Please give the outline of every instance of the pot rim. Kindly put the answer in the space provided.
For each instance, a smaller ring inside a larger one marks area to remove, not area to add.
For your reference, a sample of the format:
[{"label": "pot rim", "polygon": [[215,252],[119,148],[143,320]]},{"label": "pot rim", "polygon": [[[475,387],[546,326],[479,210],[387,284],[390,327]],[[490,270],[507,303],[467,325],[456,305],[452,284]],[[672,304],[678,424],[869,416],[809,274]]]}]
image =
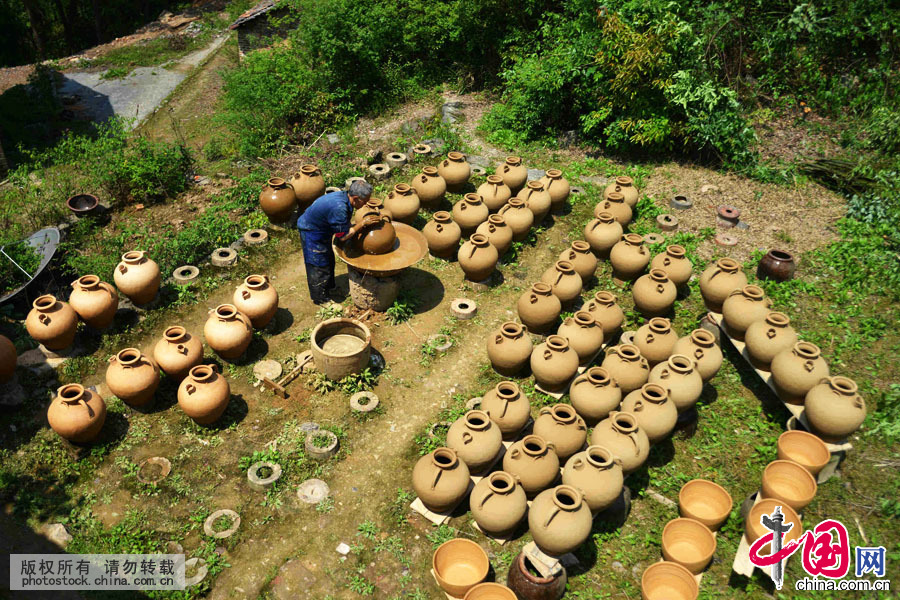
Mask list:
[{"label": "pot rim", "polygon": [[633,185],[633,178],[629,176],[617,176],[615,179],[616,184],[623,187]]},{"label": "pot rim", "polygon": [[611,212],[607,211],[602,211],[596,214],[596,219],[603,223],[610,223],[615,221],[615,217]]},{"label": "pot rim", "polygon": [[554,419],[559,422],[567,424],[576,422],[577,418],[577,414],[571,406],[566,404],[556,404],[551,409],[551,413]]},{"label": "pot rim", "polygon": [[507,401],[510,401],[517,398],[521,393],[517,384],[512,381],[501,381],[495,387],[495,389],[497,396]]},{"label": "pot rim", "polygon": [[[467,427],[473,430],[480,431],[488,429],[491,425],[491,421],[487,413],[481,410],[470,410],[463,416]],[[479,423],[473,423],[472,418],[476,418],[482,422]]]},{"label": "pot rim", "polygon": [[272,177],[267,180],[267,186],[274,188],[281,188],[285,187],[287,183],[285,179],[280,177]]},{"label": "pot rim", "polygon": [[450,151],[447,155],[448,159],[455,161],[461,161],[465,160],[465,156],[462,152],[456,151]]},{"label": "pot rim", "polygon": [[622,344],[618,346],[618,351],[619,355],[630,361],[635,360],[640,360],[641,356],[639,348],[633,344]]},{"label": "pot rim", "polygon": [[794,351],[805,359],[815,360],[821,356],[821,350],[815,343],[804,341],[798,341],[794,346]]},{"label": "pot rim", "polygon": [[664,403],[668,398],[669,394],[667,389],[661,385],[654,383],[646,383],[641,388],[641,397],[648,402],[659,403]]},{"label": "pot rim", "polygon": [[778,249],[772,249],[767,252],[767,256],[775,260],[782,261],[794,261],[794,256],[789,252],[784,250]]},{"label": "pot rim", "polygon": [[615,295],[611,292],[607,291],[600,291],[595,293],[594,298],[598,303],[606,305],[612,305],[616,303],[617,299]]},{"label": "pot rim", "polygon": [[765,294],[764,290],[760,287],[752,284],[748,284],[741,289],[741,293],[746,297],[754,301],[759,301],[765,299]]},{"label": "pot rim", "polygon": [[617,191],[611,191],[606,196],[606,200],[613,202],[624,202],[624,196],[621,192]]},{"label": "pot rim", "polygon": [[494,174],[486,176],[486,180],[488,184],[494,185],[498,185],[498,186],[503,184],[503,180],[501,176]]},{"label": "pot rim", "polygon": [[141,351],[137,348],[130,347],[121,350],[116,354],[116,358],[119,363],[126,366],[129,366],[140,362],[142,355]]},{"label": "pot rim", "polygon": [[412,189],[410,185],[405,183],[399,183],[394,185],[393,191],[399,194],[404,195],[410,193]]},{"label": "pot rim", "polygon": [[781,312],[777,311],[770,311],[765,318],[765,322],[770,325],[780,327],[787,327],[790,323],[790,318],[785,314]]},{"label": "pot rim", "polygon": [[516,156],[509,156],[505,158],[505,163],[511,166],[518,166],[521,164],[522,160],[520,157]]},{"label": "pot rim", "polygon": [[311,164],[305,164],[300,167],[300,172],[306,175],[313,175],[319,172],[319,168],[315,165]]},{"label": "pot rim", "polygon": [[[488,486],[494,493],[503,494],[508,494],[514,491],[516,483],[516,479],[510,473],[500,470],[502,471],[495,471],[488,476]],[[495,485],[495,481],[500,480],[506,483],[506,487],[499,487]]]},{"label": "pot rim", "polygon": [[726,258],[721,258],[716,261],[716,266],[723,271],[731,273],[734,273],[738,271],[740,267],[739,263],[733,259],[725,257]]},{"label": "pot rim", "polygon": [[632,245],[640,245],[644,243],[644,239],[641,235],[634,233],[627,233],[623,235],[623,241]]},{"label": "pot rim", "polygon": [[438,172],[436,167],[431,166],[427,166],[423,168],[422,173],[428,176],[438,176]]},{"label": "pot rim", "polygon": [[84,399],[86,394],[86,390],[82,384],[78,383],[69,383],[60,387],[58,391],[58,396],[62,402],[69,404],[74,404]]},{"label": "pot rim", "polygon": [[567,339],[562,336],[558,335],[551,335],[547,337],[546,346],[553,350],[563,352],[569,349],[569,344]]},{"label": "pot rim", "polygon": [[[522,438],[521,443],[522,451],[531,456],[539,456],[545,454],[548,448],[545,440],[537,435],[532,434]],[[530,444],[538,446],[536,448],[529,448]]]},{"label": "pot rim", "polygon": [[56,297],[50,294],[45,294],[40,296],[33,301],[32,306],[35,310],[42,312],[46,312],[55,307],[58,300]]},{"label": "pot rim", "polygon": [[438,468],[445,469],[449,469],[454,467],[460,462],[456,451],[448,447],[438,447],[432,453],[432,464]]},{"label": "pot rim", "polygon": [[589,312],[581,310],[583,311],[577,311],[573,316],[574,321],[582,326],[588,327],[596,324],[596,319]]},{"label": "pot rim", "polygon": [[668,255],[678,259],[685,257],[686,253],[686,249],[682,246],[678,244],[673,244],[666,247],[666,252]]},{"label": "pot rim", "polygon": [[432,217],[435,222],[442,223],[448,223],[452,221],[452,217],[449,211],[438,211],[433,213]]},{"label": "pot rim", "polygon": [[144,258],[146,256],[146,252],[141,250],[134,250],[126,252],[122,256],[122,261],[128,264],[137,264],[141,262]]},{"label": "pot rim", "polygon": [[474,193],[468,193],[464,195],[463,201],[469,204],[474,205],[483,204],[483,198],[480,194]]},{"label": "pot rim", "polygon": [[515,209],[526,208],[526,202],[516,196],[510,198],[506,203]]},{"label": "pot rim", "polygon": [[517,337],[523,333],[523,326],[513,321],[507,321],[502,324],[500,328],[501,333],[504,337],[511,338]]},{"label": "pot rim", "polygon": [[586,379],[596,386],[604,386],[609,384],[611,380],[611,376],[607,370],[599,366],[591,367],[586,371]]},{"label": "pot rim", "polygon": [[531,181],[527,182],[526,186],[535,192],[539,191],[543,191],[544,187],[543,183],[539,181],[535,180],[536,181]]},{"label": "pot rim", "polygon": [[189,374],[190,379],[197,382],[202,383],[208,382],[214,378],[216,372],[212,365],[204,364],[194,366],[190,369]]},{"label": "pot rim", "polygon": [[829,378],[829,386],[833,389],[844,395],[856,395],[858,391],[858,384],[853,380],[844,376],[834,376]]},{"label": "pot rim", "polygon": [[661,334],[665,334],[671,331],[671,323],[669,319],[662,317],[653,317],[648,322],[648,328],[656,333]]},{"label": "pot rim", "polygon": [[552,288],[550,285],[543,282],[535,282],[531,287],[531,291],[537,294],[544,295],[550,295],[552,292]]},{"label": "pot rim", "polygon": [[689,357],[682,354],[672,354],[667,360],[668,367],[681,374],[687,374],[694,370],[693,362],[695,362]]},{"label": "pot rim", "polygon": [[478,233],[470,235],[469,241],[475,246],[480,247],[487,247],[490,243],[486,235]]},{"label": "pot rim", "polygon": [[556,270],[565,274],[570,274],[574,272],[574,267],[571,261],[565,260],[558,260],[555,266]]},{"label": "pot rim", "polygon": [[664,270],[658,268],[650,269],[649,277],[655,281],[662,283],[669,281],[667,274]]},{"label": "pot rim", "polygon": [[574,240],[571,245],[571,249],[579,253],[586,253],[590,252],[590,245],[588,242],[581,240]]},{"label": "pot rim", "polygon": [[551,179],[557,179],[562,177],[562,170],[558,169],[547,169],[544,175]]},{"label": "pot rim", "polygon": [[166,341],[171,342],[177,342],[183,340],[187,334],[187,330],[183,326],[177,325],[167,327],[163,334]]},{"label": "pot rim", "polygon": [[[569,511],[576,511],[580,509],[583,502],[583,495],[580,490],[571,485],[560,485],[553,489],[553,503],[562,510]],[[565,499],[572,501],[568,503]]]},{"label": "pot rim", "polygon": [[253,274],[245,278],[244,282],[246,286],[252,289],[261,289],[266,285],[268,281],[266,275],[257,274]]},{"label": "pot rim", "polygon": [[628,433],[636,432],[638,428],[637,420],[632,413],[622,411],[616,412],[609,417],[614,428],[618,431]]},{"label": "pot rim", "polygon": [[88,289],[93,289],[99,286],[101,280],[100,280],[99,276],[92,274],[87,274],[89,275],[84,275],[78,278],[76,282],[81,288]]},{"label": "pot rim", "polygon": [[[585,457],[588,463],[598,468],[606,468],[612,466],[615,460],[615,457],[611,451],[604,446],[598,444],[594,444],[587,447],[585,451]],[[600,455],[599,459],[597,455]]]},{"label": "pot rim", "polygon": [[488,221],[496,226],[507,226],[505,219],[502,215],[494,213],[488,216]]},{"label": "pot rim", "polygon": [[234,305],[229,303],[225,303],[220,305],[216,307],[215,312],[216,316],[223,319],[231,319],[236,317],[239,311]]},{"label": "pot rim", "polygon": [[690,337],[693,342],[698,345],[704,347],[712,347],[715,343],[715,338],[713,334],[706,330],[701,328],[698,328],[691,332]]}]

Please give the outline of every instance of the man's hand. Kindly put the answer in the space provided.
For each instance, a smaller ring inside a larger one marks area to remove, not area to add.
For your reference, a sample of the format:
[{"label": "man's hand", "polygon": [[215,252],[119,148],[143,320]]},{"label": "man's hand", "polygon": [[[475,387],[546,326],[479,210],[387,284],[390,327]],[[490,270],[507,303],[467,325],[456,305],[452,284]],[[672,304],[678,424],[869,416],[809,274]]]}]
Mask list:
[{"label": "man's hand", "polygon": [[369,213],[363,217],[361,227],[369,227],[373,226],[377,224],[381,221],[381,215],[374,213]]}]

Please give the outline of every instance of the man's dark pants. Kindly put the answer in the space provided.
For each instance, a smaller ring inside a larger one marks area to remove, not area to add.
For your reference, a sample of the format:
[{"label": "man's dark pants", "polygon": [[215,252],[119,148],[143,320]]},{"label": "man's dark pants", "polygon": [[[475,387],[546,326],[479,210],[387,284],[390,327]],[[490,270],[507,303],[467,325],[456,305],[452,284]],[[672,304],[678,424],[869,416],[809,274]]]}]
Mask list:
[{"label": "man's dark pants", "polygon": [[317,304],[323,304],[330,300],[329,291],[336,287],[335,278],[335,258],[329,239],[308,231],[300,231],[309,290],[312,300]]}]

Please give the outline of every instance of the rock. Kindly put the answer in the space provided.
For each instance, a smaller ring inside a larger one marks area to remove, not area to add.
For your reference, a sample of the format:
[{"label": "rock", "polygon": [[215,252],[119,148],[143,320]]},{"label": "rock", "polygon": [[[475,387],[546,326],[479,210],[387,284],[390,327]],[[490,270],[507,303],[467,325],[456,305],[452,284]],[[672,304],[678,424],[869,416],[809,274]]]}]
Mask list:
[{"label": "rock", "polygon": [[464,107],[464,103],[456,101],[445,103],[441,108],[441,119],[444,124],[452,124],[458,122],[463,117],[462,112],[462,108]]},{"label": "rock", "polygon": [[701,187],[700,191],[703,193],[717,192],[719,191],[719,187],[715,185],[710,184],[706,184]]},{"label": "rock", "polygon": [[610,182],[609,178],[600,176],[588,176],[580,178],[582,182],[592,184],[598,186],[605,186]]},{"label": "rock", "polygon": [[337,134],[331,133],[326,135],[326,139],[328,143],[334,145],[340,143],[340,138]]},{"label": "rock", "polygon": [[546,171],[539,169],[527,169],[527,181],[535,181],[540,179],[546,175]]},{"label": "rock", "polygon": [[467,155],[467,161],[473,166],[478,166],[484,168],[488,168],[490,165],[489,161],[483,156],[477,155]]},{"label": "rock", "polygon": [[612,569],[617,573],[623,575],[627,574],[627,570],[622,563],[618,561],[611,562]]},{"label": "rock", "polygon": [[430,145],[432,149],[431,156],[435,157],[445,154],[446,141],[440,138],[435,138],[433,139],[424,140],[423,143]]},{"label": "rock", "polygon": [[381,150],[369,150],[366,155],[366,160],[368,165],[377,163],[381,163],[383,158]]},{"label": "rock", "polygon": [[341,542],[336,548],[336,551],[341,554],[346,556],[350,551],[350,547],[345,543]]},{"label": "rock", "polygon": [[73,538],[68,532],[63,524],[59,523],[43,525],[40,531],[42,535],[61,548],[65,549],[69,543]]}]

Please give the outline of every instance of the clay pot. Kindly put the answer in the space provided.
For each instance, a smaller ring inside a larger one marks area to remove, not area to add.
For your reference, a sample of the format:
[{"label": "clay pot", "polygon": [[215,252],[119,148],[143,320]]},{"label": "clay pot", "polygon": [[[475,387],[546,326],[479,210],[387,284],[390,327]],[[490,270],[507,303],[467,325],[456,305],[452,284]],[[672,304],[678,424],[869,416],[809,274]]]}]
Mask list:
[{"label": "clay pot", "polygon": [[216,365],[206,365],[202,364],[191,368],[186,378],[180,383],[177,394],[178,403],[183,412],[199,425],[209,425],[217,421],[225,411],[230,400],[230,387],[226,378],[218,372]]},{"label": "clay pot", "polygon": [[236,359],[243,355],[252,340],[252,327],[249,319],[240,312],[233,304],[223,304],[210,311],[210,316],[204,325],[204,335],[207,343],[222,359]]},{"label": "clay pot", "polygon": [[604,197],[608,197],[612,193],[618,193],[622,195],[626,203],[631,207],[635,207],[638,201],[639,193],[635,186],[632,178],[627,176],[617,176],[614,182],[608,185],[604,191]]},{"label": "clay pot", "polygon": [[72,345],[76,332],[78,320],[76,313],[68,303],[57,300],[54,296],[48,294],[38,297],[33,303],[33,307],[26,317],[26,329],[32,338],[50,351],[61,351]]},{"label": "clay pot", "polygon": [[583,499],[583,494],[573,486],[561,485],[541,493],[533,501],[528,513],[529,529],[535,543],[540,550],[550,555],[558,556],[570,552],[582,544],[590,534],[592,523],[591,511]]},{"label": "clay pot", "polygon": [[384,210],[384,203],[382,200],[375,198],[370,198],[361,208],[357,209],[352,219],[354,223],[360,223],[365,216],[372,213],[381,214]]},{"label": "clay pot", "polygon": [[503,471],[496,471],[480,480],[475,486],[469,497],[469,504],[472,515],[479,526],[483,531],[495,535],[503,535],[513,531],[521,521],[527,509],[527,499],[524,489],[512,475]]},{"label": "clay pot", "polygon": [[655,563],[646,568],[641,579],[642,600],[696,600],[699,593],[699,587],[692,573],[687,569],[679,564],[667,561]]},{"label": "clay pot", "polygon": [[558,297],[553,294],[551,285],[541,282],[532,285],[531,289],[520,297],[517,303],[517,309],[520,320],[527,326],[530,331],[537,333],[542,333],[548,330],[555,322],[561,311],[561,303]]},{"label": "clay pot", "polygon": [[482,223],[486,221],[489,215],[489,210],[478,194],[471,193],[465,195],[462,200],[453,205],[452,214],[454,220],[460,227],[464,235],[469,235]]},{"label": "clay pot", "polygon": [[484,203],[492,213],[501,209],[513,195],[510,189],[503,181],[503,178],[498,175],[490,175],[486,177],[486,182],[481,184],[477,189],[476,193],[482,197]]},{"label": "clay pot", "polygon": [[552,407],[542,407],[536,420],[533,429],[534,433],[553,445],[555,451],[560,460],[564,460],[575,453],[582,449],[587,438],[587,428],[585,422],[576,412],[573,407],[565,404],[557,404]]},{"label": "clay pot", "polygon": [[605,357],[601,365],[620,387],[623,394],[627,394],[647,383],[650,369],[648,362],[641,354],[637,346],[630,344],[624,344],[607,348]]},{"label": "clay pot", "polygon": [[68,384],[60,387],[47,412],[47,417],[50,427],[62,438],[73,443],[87,443],[93,441],[99,434],[104,424],[107,412],[106,406],[102,398],[96,393],[78,384]]},{"label": "clay pot", "polygon": [[577,377],[573,382],[569,390],[570,402],[580,416],[588,423],[592,425],[608,416],[610,412],[618,407],[622,399],[622,391],[619,385],[610,375],[607,370],[601,367],[591,367]]},{"label": "clay pot", "polygon": [[702,479],[695,479],[684,484],[679,492],[679,510],[682,517],[693,519],[701,523],[712,531],[717,531],[724,523],[730,514],[733,506],[732,498],[724,488],[714,482]]},{"label": "clay pot", "polygon": [[729,258],[721,258],[705,269],[701,275],[699,282],[700,291],[706,306],[710,311],[721,312],[722,305],[731,292],[748,284],[747,278],[736,261]]},{"label": "clay pot", "polygon": [[119,291],[126,295],[135,304],[139,306],[151,302],[156,296],[160,286],[160,271],[156,262],[146,256],[144,251],[131,251],[124,254],[114,273],[114,282]]},{"label": "clay pot", "polygon": [[580,311],[565,319],[558,329],[558,335],[566,338],[570,346],[578,356],[580,364],[587,364],[599,351],[603,345],[604,337],[602,328],[590,313],[584,311]]},{"label": "clay pot", "polygon": [[433,214],[432,219],[424,227],[422,232],[426,239],[431,254],[436,257],[449,258],[458,252],[461,235],[461,228],[452,220],[450,212],[445,211],[438,211]]},{"label": "clay pot", "polygon": [[669,279],[676,287],[684,285],[689,281],[693,271],[693,265],[686,256],[686,251],[684,247],[679,245],[668,245],[664,253],[659,254],[654,257],[649,265],[651,269],[659,269],[665,272]]},{"label": "clay pot", "polygon": [[612,411],[607,418],[597,424],[593,431],[590,439],[592,445],[599,445],[609,450],[613,455],[621,460],[623,472],[627,475],[636,470],[645,462],[649,454],[649,440],[645,432],[639,426],[636,418],[632,413]]},{"label": "clay pot", "polygon": [[593,277],[597,267],[597,259],[591,250],[591,245],[584,241],[577,240],[572,243],[570,248],[562,252],[559,257],[559,261],[567,261],[571,263],[576,272],[584,282]]},{"label": "clay pot", "polygon": [[456,451],[448,447],[441,447],[420,458],[413,469],[413,485],[415,492],[429,510],[436,512],[443,512],[452,508],[466,495],[470,481],[470,472],[467,465],[459,459]]},{"label": "clay pot", "polygon": [[579,364],[578,356],[564,337],[557,335],[549,335],[545,342],[535,346],[531,356],[530,363],[535,380],[547,391],[561,391],[577,372]]},{"label": "clay pot", "polygon": [[785,313],[770,311],[763,319],[752,324],[748,327],[744,335],[747,351],[754,366],[762,370],[769,370],[771,362],[777,354],[794,346],[798,340],[796,332],[790,325],[790,320]]},{"label": "clay pot", "polygon": [[616,221],[612,213],[604,211],[598,214],[596,218],[592,219],[584,228],[584,236],[594,252],[600,256],[608,256],[614,245],[621,240],[623,233],[623,228],[621,224]]},{"label": "clay pot", "polygon": [[504,439],[514,439],[530,419],[530,403],[528,399],[521,391],[516,383],[512,381],[505,381],[499,383],[483,395],[481,403],[481,408],[499,428]]},{"label": "clay pot", "polygon": [[632,292],[636,309],[648,316],[661,315],[669,312],[673,307],[677,294],[675,285],[668,277],[665,271],[658,269],[652,269],[649,273],[638,278],[633,287]]},{"label": "clay pot", "polygon": [[771,300],[765,296],[765,292],[760,287],[753,285],[747,285],[731,292],[722,305],[722,313],[729,335],[738,339],[742,339],[745,332],[752,323],[765,319],[773,304]]},{"label": "clay pot", "polygon": [[610,450],[602,446],[592,445],[585,450],[570,457],[564,467],[562,477],[563,484],[571,486],[581,491],[590,510],[594,513],[606,509],[616,501],[622,492],[624,477],[620,460],[614,456]]},{"label": "clay pot", "polygon": [[385,210],[389,211],[394,221],[401,222],[407,224],[412,224],[418,213],[420,206],[420,199],[414,190],[408,184],[402,183],[395,184],[392,191],[388,193],[384,200],[384,204]]},{"label": "clay pot", "polygon": [[867,411],[865,402],[858,392],[858,386],[853,380],[840,376],[824,378],[806,394],[804,414],[814,433],[827,442],[839,442],[857,430],[866,417]]},{"label": "clay pot", "polygon": [[667,560],[681,565],[694,574],[699,574],[704,570],[711,560],[716,548],[716,539],[712,532],[701,522],[688,518],[677,518],[668,522],[664,528],[661,538],[662,556]]},{"label": "clay pot", "polygon": [[457,455],[467,466],[471,474],[479,473],[491,465],[500,450],[502,444],[501,433],[498,426],[494,424],[486,413],[480,410],[473,410],[468,412],[453,423],[447,433],[447,446],[456,451]]},{"label": "clay pot", "polygon": [[606,291],[595,292],[595,296],[583,306],[582,310],[589,312],[601,326],[607,339],[620,329],[624,320],[624,311],[618,306],[616,296],[610,292]]},{"label": "clay pot", "polygon": [[696,329],[687,336],[678,339],[672,350],[672,354],[686,355],[695,361],[695,368],[704,382],[708,381],[717,373],[723,361],[722,349],[717,345],[715,335],[704,329]]},{"label": "clay pot", "polygon": [[473,281],[483,281],[487,279],[493,274],[499,257],[497,249],[489,242],[487,237],[481,234],[473,234],[470,239],[461,246],[458,252],[458,261],[468,280]]},{"label": "clay pot", "polygon": [[[759,500],[751,507],[744,524],[745,533],[748,543],[752,545],[755,541],[770,531],[762,525],[761,520],[762,515],[771,515],[780,505],[780,511],[784,516],[783,522],[787,524],[792,522],[793,526],[784,535],[783,544],[787,545],[790,541],[797,541],[803,534],[803,528],[799,515],[787,504],[781,500],[769,498]],[[759,550],[760,556],[767,556],[772,553],[771,544],[767,544]]]},{"label": "clay pot", "polygon": [[155,361],[166,375],[176,380],[181,380],[186,376],[192,367],[199,365],[203,357],[203,347],[201,341],[190,334],[182,326],[170,326],[165,330],[163,338],[155,345],[153,355]]},{"label": "clay pot", "polygon": [[318,167],[314,165],[309,164],[302,165],[300,170],[290,181],[300,213],[301,215],[316,199],[325,194],[326,187],[323,175]]},{"label": "clay pot", "polygon": [[544,190],[543,184],[538,181],[529,181],[523,189],[518,192],[517,197],[525,202],[527,207],[531,210],[534,216],[534,224],[541,224],[550,211],[551,207],[551,199],[549,193]]},{"label": "clay pot", "polygon": [[535,435],[528,435],[510,446],[504,456],[503,461],[503,469],[518,480],[527,495],[532,496],[551,485],[559,475],[559,459],[552,447],[540,437]]},{"label": "clay pot", "polygon": [[259,197],[259,201],[260,207],[266,215],[271,223],[283,223],[289,220],[293,214],[297,202],[295,193],[291,185],[282,178],[278,177],[274,177],[267,180],[267,185],[263,187]]},{"label": "clay pot", "polygon": [[502,324],[498,330],[489,335],[487,343],[487,354],[495,371],[501,375],[512,376],[518,373],[528,364],[533,349],[533,345],[527,331],[527,327],[511,321]]},{"label": "clay pot", "polygon": [[425,166],[421,174],[414,177],[410,184],[419,198],[421,205],[431,208],[436,207],[444,197],[447,188],[445,180],[439,174],[437,168],[429,166]]},{"label": "clay pot", "polygon": [[515,593],[507,587],[496,583],[490,582],[488,583],[481,583],[471,588],[466,594],[463,600],[517,600]]},{"label": "clay pot", "polygon": [[541,281],[551,286],[552,292],[560,301],[562,305],[568,305],[578,298],[582,290],[583,284],[581,277],[576,273],[572,264],[568,261],[561,260],[556,262],[554,266],[546,270],[541,277]]},{"label": "clay pot", "polygon": [[677,333],[673,330],[669,319],[660,317],[654,317],[638,329],[634,336],[634,344],[639,349],[642,356],[647,359],[648,363],[653,366],[664,361],[672,354],[672,350],[679,339]]},{"label": "clay pot", "polygon": [[484,580],[487,576],[490,566],[487,555],[479,545],[469,540],[461,538],[455,538],[444,543],[435,550],[432,561],[432,568],[436,579],[441,588],[448,594],[454,597],[463,598],[470,589]]},{"label": "clay pot", "polygon": [[790,349],[784,350],[775,355],[770,364],[772,379],[779,396],[783,401],[802,405],[808,392],[823,379],[830,376],[830,370],[826,361],[822,358],[819,347],[809,342],[800,341],[793,345]]},{"label": "clay pot", "polygon": [[233,303],[236,308],[249,319],[254,328],[260,329],[268,325],[277,312],[279,300],[278,292],[270,283],[266,275],[249,275],[242,284],[238,286],[233,295]]},{"label": "clay pot", "polygon": [[396,232],[392,224],[392,220],[390,216],[384,212],[380,212],[380,220],[376,224],[366,227],[359,238],[357,242],[364,253],[374,255],[386,254],[395,248]]},{"label": "clay pot", "polygon": [[606,212],[610,213],[617,222],[624,228],[631,222],[633,215],[632,208],[625,202],[622,193],[612,192],[603,200],[596,205],[594,211],[594,216],[598,218],[601,213]]},{"label": "clay pot", "polygon": [[497,167],[496,174],[500,176],[504,184],[511,190],[512,194],[516,194],[525,184],[527,180],[527,168],[522,165],[521,158],[514,156],[510,156],[506,158],[505,162]]},{"label": "clay pot", "polygon": [[682,355],[672,355],[663,363],[657,365],[651,369],[648,381],[652,383],[657,383],[668,390],[670,400],[674,403],[679,413],[684,412],[692,408],[699,399],[703,388],[703,379],[696,370],[694,361],[689,357]]},{"label": "clay pot", "polygon": [[819,437],[804,431],[795,430],[785,432],[780,435],[777,442],[777,455],[779,460],[793,461],[801,465],[815,477],[831,459],[831,455],[826,445]]},{"label": "clay pot", "polygon": [[498,214],[491,214],[488,219],[477,227],[476,233],[486,236],[488,240],[497,250],[499,256],[503,256],[510,247],[513,237],[512,229],[508,226],[504,217]]},{"label": "clay pot", "polygon": [[624,281],[628,281],[636,279],[643,273],[650,261],[650,254],[646,247],[642,236],[632,233],[622,235],[622,239],[613,246],[610,252],[610,262],[613,268],[613,277]]},{"label": "clay pot", "polygon": [[116,289],[111,285],[102,281],[95,275],[85,275],[72,282],[73,291],[69,298],[69,303],[72,308],[86,324],[96,330],[104,330],[112,323],[117,310],[119,301]]},{"label": "clay pot", "polygon": [[455,192],[459,192],[465,185],[468,181],[471,174],[471,169],[464,154],[460,152],[451,151],[444,160],[440,162],[437,168],[438,174],[445,180],[448,191]]},{"label": "clay pot", "polygon": [[544,186],[545,191],[549,194],[551,201],[551,209],[554,213],[560,211],[565,205],[570,192],[570,186],[568,181],[564,178],[561,170],[557,169],[547,169],[545,176],[538,181]]},{"label": "clay pot", "polygon": [[513,241],[521,241],[526,239],[532,225],[535,221],[534,215],[524,202],[518,198],[512,197],[497,213],[502,215],[513,232]]},{"label": "clay pot", "polygon": [[509,567],[506,584],[518,600],[560,600],[566,591],[567,577],[565,570],[561,569],[556,575],[549,577],[544,577],[540,575],[525,554],[520,552]]},{"label": "clay pot", "polygon": [[797,267],[797,263],[793,255],[786,251],[774,249],[768,252],[759,262],[757,266],[757,277],[760,279],[766,279],[778,281],[784,281],[792,279]]},{"label": "clay pot", "polygon": [[645,432],[651,444],[657,443],[665,439],[674,430],[678,415],[678,410],[669,397],[669,393],[667,389],[657,383],[646,383],[638,390],[633,391],[624,398],[621,407],[622,411],[632,413],[637,421],[638,426]]},{"label": "clay pot", "polygon": [[142,354],[137,348],[126,348],[110,358],[105,378],[111,392],[125,403],[133,407],[141,407],[146,405],[152,400],[160,381],[159,368],[153,360]]},{"label": "clay pot", "polygon": [[10,381],[14,377],[17,361],[17,353],[14,344],[6,337],[0,334],[0,386]]},{"label": "clay pot", "polygon": [[763,498],[770,498],[783,501],[799,513],[813,500],[817,491],[817,484],[815,479],[807,469],[798,463],[788,460],[776,460],[768,464],[764,470],[762,478],[761,494]]}]

